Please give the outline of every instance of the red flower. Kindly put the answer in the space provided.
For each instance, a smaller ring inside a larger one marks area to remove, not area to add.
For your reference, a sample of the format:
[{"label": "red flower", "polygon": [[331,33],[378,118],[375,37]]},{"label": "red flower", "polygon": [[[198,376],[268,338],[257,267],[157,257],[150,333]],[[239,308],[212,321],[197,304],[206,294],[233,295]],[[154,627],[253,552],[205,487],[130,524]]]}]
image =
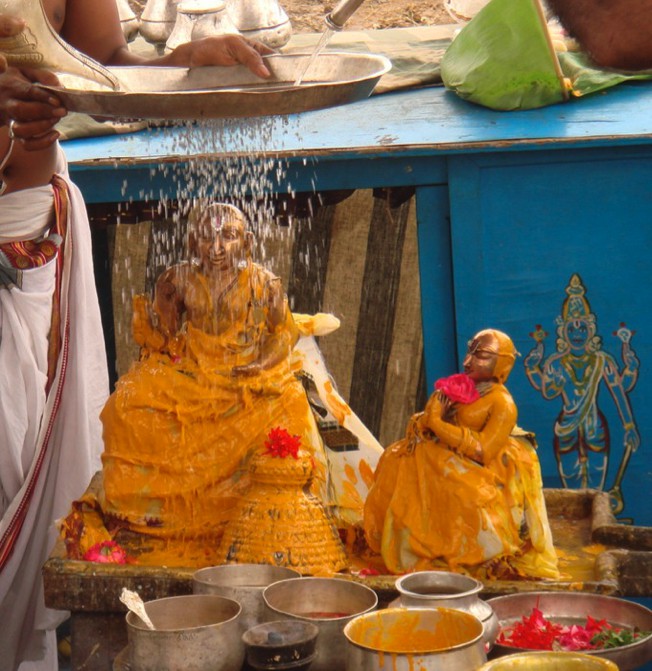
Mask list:
[{"label": "red flower", "polygon": [[103,563],[126,564],[128,560],[127,552],[118,544],[114,541],[104,541],[95,544],[89,548],[83,556],[82,559],[86,561],[91,561],[99,563]]},{"label": "red flower", "polygon": [[273,457],[285,458],[291,455],[294,459],[298,459],[298,452],[301,441],[300,436],[296,435],[292,435],[284,428],[279,427],[269,430],[268,439],[264,444],[266,454]]},{"label": "red flower", "polygon": [[451,401],[466,404],[472,403],[480,398],[479,393],[472,379],[466,373],[461,373],[452,375],[448,377],[438,379],[435,383],[435,389],[448,397]]}]

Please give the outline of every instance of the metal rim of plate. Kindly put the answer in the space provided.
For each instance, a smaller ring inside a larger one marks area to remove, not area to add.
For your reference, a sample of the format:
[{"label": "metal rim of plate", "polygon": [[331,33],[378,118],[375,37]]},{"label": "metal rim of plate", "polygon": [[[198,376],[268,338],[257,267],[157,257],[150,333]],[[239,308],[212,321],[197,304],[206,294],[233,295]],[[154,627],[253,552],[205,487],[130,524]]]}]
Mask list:
[{"label": "metal rim of plate", "polygon": [[224,67],[208,66],[193,69],[173,67],[127,66],[109,68],[118,78],[124,90],[116,91],[100,87],[73,75],[58,74],[63,87],[45,87],[59,97],[68,110],[102,117],[128,119],[189,120],[217,118],[235,118],[284,115],[332,107],[365,99],[370,95],[380,78],[391,69],[391,61],[382,55],[341,52],[320,53],[310,65],[301,84],[295,87],[294,82],[314,54],[285,54],[266,56],[265,61],[272,73],[270,80],[262,80],[243,66]]}]

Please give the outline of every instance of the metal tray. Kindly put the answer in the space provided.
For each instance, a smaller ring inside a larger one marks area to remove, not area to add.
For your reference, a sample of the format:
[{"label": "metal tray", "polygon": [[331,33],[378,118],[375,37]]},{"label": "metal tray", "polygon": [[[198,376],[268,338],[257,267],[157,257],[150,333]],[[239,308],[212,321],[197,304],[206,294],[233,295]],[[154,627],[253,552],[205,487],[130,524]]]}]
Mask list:
[{"label": "metal tray", "polygon": [[262,80],[243,66],[224,67],[212,66],[196,68],[129,66],[108,68],[119,80],[121,90],[117,91],[74,75],[59,74],[62,87],[44,87],[57,95],[69,111],[111,118],[150,119],[185,119],[247,117],[282,115],[335,106],[363,99],[370,95],[381,76],[391,69],[391,62],[382,55],[337,52],[325,52],[317,56],[306,72],[302,84],[295,87],[294,83],[308,63],[313,54],[270,55],[264,59],[272,74],[270,80]]}]

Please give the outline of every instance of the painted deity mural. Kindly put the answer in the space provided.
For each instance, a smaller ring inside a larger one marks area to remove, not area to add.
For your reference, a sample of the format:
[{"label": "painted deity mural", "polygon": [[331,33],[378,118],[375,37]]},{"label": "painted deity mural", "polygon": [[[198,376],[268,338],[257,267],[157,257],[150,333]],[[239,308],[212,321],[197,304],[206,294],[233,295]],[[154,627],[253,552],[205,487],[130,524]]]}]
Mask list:
[{"label": "painted deity mural", "polygon": [[[545,341],[549,334],[539,325],[531,335],[536,343],[524,360],[525,371],[530,383],[547,401],[557,400],[562,404],[554,426],[554,450],[559,476],[564,487],[607,489],[612,497],[614,513],[621,513],[625,506],[622,490],[622,482],[631,456],[640,446],[640,437],[629,396],[637,381],[639,361],[631,345],[633,333],[623,322],[613,334],[620,343],[620,359],[603,349],[602,337],[598,334],[597,321],[586,295],[586,289],[579,275],[574,274],[570,279],[562,305],[561,313],[556,319],[556,351],[546,355]],[[606,388],[615,406],[620,425],[611,427],[600,405],[603,398],[598,392]],[[619,460],[613,481],[608,481],[610,464]],[[618,448],[622,436],[622,450]]]}]

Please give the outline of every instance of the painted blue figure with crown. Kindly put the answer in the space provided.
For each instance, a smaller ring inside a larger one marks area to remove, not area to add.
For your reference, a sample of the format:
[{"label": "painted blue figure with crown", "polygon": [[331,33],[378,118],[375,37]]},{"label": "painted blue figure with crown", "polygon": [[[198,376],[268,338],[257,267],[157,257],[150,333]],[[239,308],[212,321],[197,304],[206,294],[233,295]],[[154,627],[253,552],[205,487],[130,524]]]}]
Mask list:
[{"label": "painted blue figure with crown", "polygon": [[547,400],[562,398],[562,407],[554,427],[554,448],[558,471],[564,487],[578,487],[605,488],[610,456],[610,432],[608,423],[598,404],[598,394],[601,384],[606,385],[616,406],[623,430],[623,454],[610,492],[615,513],[620,513],[625,508],[621,485],[631,454],[639,448],[640,438],[629,400],[629,394],[635,385],[638,377],[639,361],[630,343],[633,332],[622,323],[614,335],[621,341],[622,370],[613,355],[602,350],[602,339],[597,334],[597,321],[589,306],[585,288],[579,275],[573,274],[567,287],[561,314],[556,318],[557,328],[556,352],[544,359],[544,341],[547,334],[539,325],[531,335],[537,343],[524,360],[525,371],[530,382]]}]

